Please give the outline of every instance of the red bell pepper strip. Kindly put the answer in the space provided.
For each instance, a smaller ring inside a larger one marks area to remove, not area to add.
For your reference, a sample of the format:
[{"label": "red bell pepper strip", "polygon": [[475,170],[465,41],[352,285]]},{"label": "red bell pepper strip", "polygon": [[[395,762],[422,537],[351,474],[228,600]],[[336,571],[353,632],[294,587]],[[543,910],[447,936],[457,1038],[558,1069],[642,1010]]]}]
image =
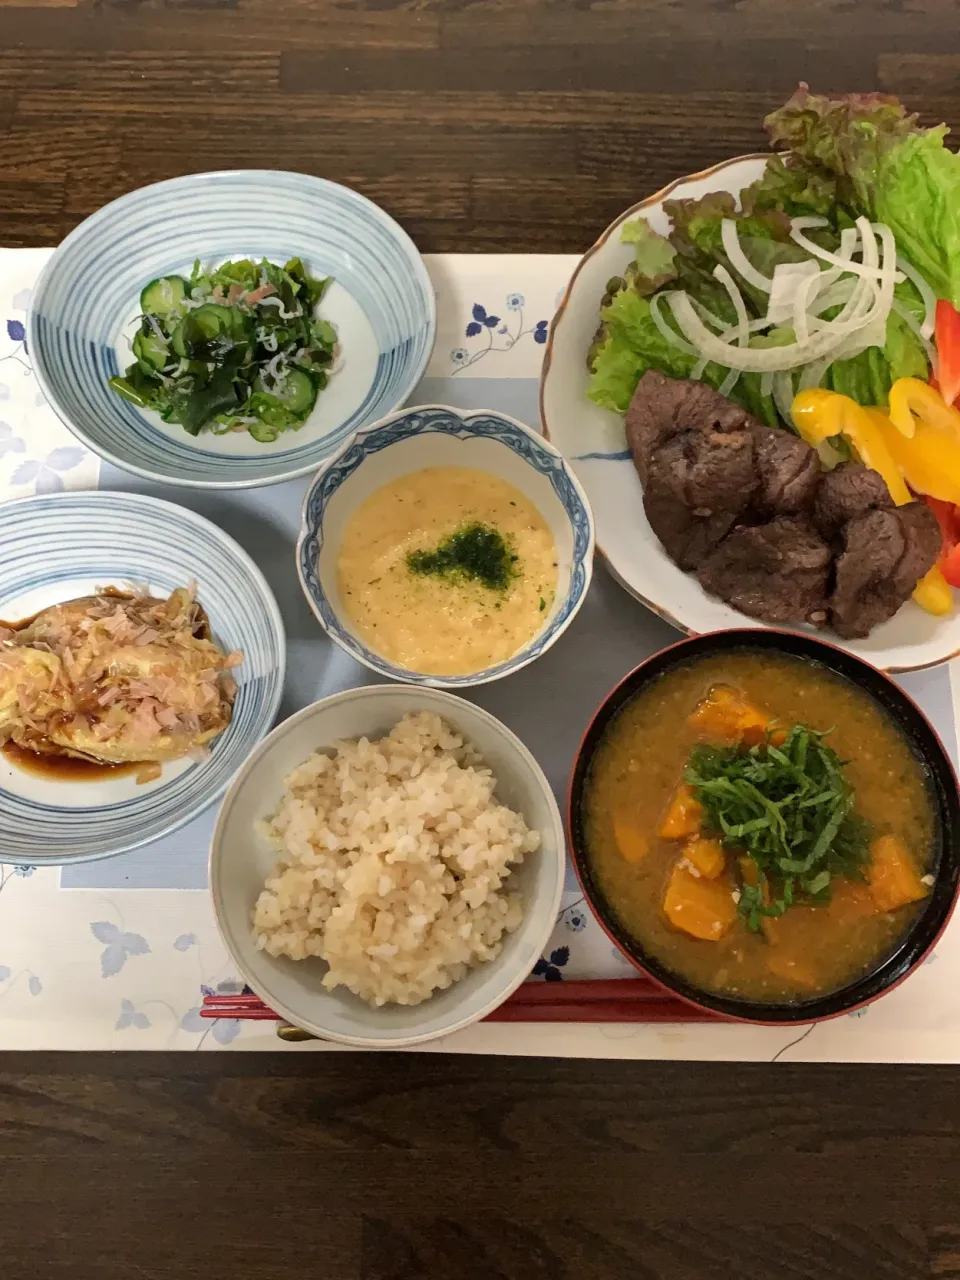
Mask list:
[{"label": "red bell pepper strip", "polygon": [[954,404],[960,396],[960,314],[951,302],[942,299],[937,301],[935,320],[935,339],[937,351],[938,374],[936,379],[940,393],[948,405]]},{"label": "red bell pepper strip", "polygon": [[942,537],[942,551],[938,564],[945,579],[952,587],[960,587],[960,506],[925,495],[921,498],[933,511],[939,523]]}]

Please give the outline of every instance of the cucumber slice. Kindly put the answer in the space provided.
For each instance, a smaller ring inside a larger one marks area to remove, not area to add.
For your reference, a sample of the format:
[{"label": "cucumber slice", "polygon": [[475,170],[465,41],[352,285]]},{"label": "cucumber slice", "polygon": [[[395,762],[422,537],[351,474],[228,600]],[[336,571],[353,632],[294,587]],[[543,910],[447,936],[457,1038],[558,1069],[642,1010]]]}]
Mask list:
[{"label": "cucumber slice", "polygon": [[305,417],[314,406],[317,395],[317,388],[310,375],[298,369],[290,368],[272,393],[286,408],[299,417]]},{"label": "cucumber slice", "polygon": [[188,318],[206,338],[213,338],[222,333],[232,333],[234,318],[234,310],[230,307],[214,303],[205,303],[191,312]]},{"label": "cucumber slice", "polygon": [[265,424],[272,428],[276,428],[278,432],[284,430],[293,425],[299,425],[299,418],[285,405],[276,397],[268,393],[257,391],[251,395],[247,403],[247,409]]},{"label": "cucumber slice", "polygon": [[190,354],[192,350],[192,343],[189,343],[188,334],[185,328],[185,322],[181,322],[174,330],[171,337],[171,345],[175,353],[182,358],[190,358]]},{"label": "cucumber slice", "polygon": [[125,378],[120,376],[114,376],[109,379],[110,387],[122,397],[138,407],[147,407],[148,403],[146,396]]},{"label": "cucumber slice", "polygon": [[332,349],[337,344],[337,332],[333,325],[325,320],[321,319],[314,322],[312,328],[313,336],[317,342]]},{"label": "cucumber slice", "polygon": [[143,313],[164,316],[168,315],[179,310],[187,295],[188,283],[178,275],[154,279],[142,291],[140,297],[141,309]]},{"label": "cucumber slice", "polygon": [[285,427],[272,425],[262,420],[249,425],[248,430],[252,438],[261,443],[272,443],[277,439]]},{"label": "cucumber slice", "polygon": [[118,394],[138,407],[154,408],[158,406],[158,395],[159,385],[153,372],[145,372],[141,366],[134,364],[129,367],[123,376],[113,376],[108,383]]},{"label": "cucumber slice", "polygon": [[174,330],[171,340],[173,347],[177,354],[185,358],[210,359],[212,355],[211,345],[223,339],[233,343],[233,313],[231,308],[215,304],[204,304],[187,314]]},{"label": "cucumber slice", "polygon": [[171,356],[168,344],[162,341],[155,333],[139,330],[135,336],[132,343],[133,354],[142,368],[149,372],[162,369]]},{"label": "cucumber slice", "polygon": [[249,259],[227,262],[213,272],[212,276],[215,280],[225,284],[238,283],[251,290],[255,288],[259,282],[260,276],[260,269],[257,263]]}]

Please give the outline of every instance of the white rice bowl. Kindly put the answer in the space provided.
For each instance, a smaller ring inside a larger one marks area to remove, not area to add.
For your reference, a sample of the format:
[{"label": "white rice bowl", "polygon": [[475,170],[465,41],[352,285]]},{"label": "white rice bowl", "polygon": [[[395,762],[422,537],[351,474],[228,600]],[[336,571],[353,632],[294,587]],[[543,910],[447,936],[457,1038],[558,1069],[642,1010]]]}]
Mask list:
[{"label": "white rice bowl", "polygon": [[322,985],[331,990],[340,985],[373,1004],[417,1004],[499,955],[504,935],[517,929],[524,918],[521,898],[509,885],[512,868],[540,846],[540,833],[529,829],[522,815],[494,799],[496,780],[476,750],[434,712],[409,712],[383,739],[339,742],[332,753],[316,752],[289,775],[279,807],[260,828],[280,858],[255,906],[253,927],[258,948],[299,961],[316,955],[329,964]]}]

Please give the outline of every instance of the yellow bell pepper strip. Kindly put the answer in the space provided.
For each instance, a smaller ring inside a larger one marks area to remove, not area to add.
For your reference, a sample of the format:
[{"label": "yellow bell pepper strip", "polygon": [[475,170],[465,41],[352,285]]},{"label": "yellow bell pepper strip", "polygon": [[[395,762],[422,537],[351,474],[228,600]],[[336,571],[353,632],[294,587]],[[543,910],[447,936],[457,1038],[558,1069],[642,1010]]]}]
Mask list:
[{"label": "yellow bell pepper strip", "polygon": [[815,449],[822,441],[837,435],[843,435],[866,467],[879,473],[883,478],[896,505],[903,505],[911,501],[912,497],[898,465],[881,430],[862,407],[849,397],[821,389],[809,389],[799,393],[793,401],[792,412],[799,435]]},{"label": "yellow bell pepper strip", "polygon": [[[933,427],[922,426],[913,439],[908,440],[892,424],[889,417],[880,409],[863,407],[848,397],[820,389],[811,389],[799,393],[793,402],[792,411],[798,432],[814,448],[824,440],[840,434],[848,441],[864,465],[881,474],[896,505],[904,505],[914,499],[903,476],[917,492],[928,492],[919,481],[921,476],[929,482],[935,475],[940,488],[944,458],[936,455],[937,447],[945,455],[952,447],[948,434]],[[920,607],[934,616],[946,616],[953,612],[952,592],[939,566],[935,565],[918,582],[912,597]],[[957,499],[947,499],[960,504],[960,443],[958,439],[956,463],[952,470],[957,479]]]},{"label": "yellow bell pepper strip", "polygon": [[960,500],[960,445],[954,445],[947,434],[925,425],[920,425],[913,439],[908,441],[892,424],[888,416],[882,409],[872,407],[865,410],[882,434],[913,491],[921,495],[937,516],[944,540],[944,550],[939,561],[919,582],[913,594],[915,601],[928,612],[936,616],[945,616],[952,613],[953,606],[951,586],[960,586],[960,562],[952,529],[948,537],[946,523],[958,505],[955,501],[941,497],[943,493],[955,494]]},{"label": "yellow bell pepper strip", "polygon": [[937,389],[916,378],[901,378],[894,382],[889,393],[889,418],[895,428],[907,439],[912,439],[920,425],[938,428],[960,444],[960,411],[945,402]]},{"label": "yellow bell pepper strip", "polygon": [[[922,420],[916,424],[915,434],[909,439],[896,427],[883,409],[871,408],[864,410],[882,438],[900,473],[914,492],[929,496],[960,506],[960,437]],[[946,408],[941,398],[940,405]]]},{"label": "yellow bell pepper strip", "polygon": [[913,593],[913,600],[927,612],[935,616],[947,616],[953,613],[953,599],[952,590],[938,564],[933,566],[919,581]]}]

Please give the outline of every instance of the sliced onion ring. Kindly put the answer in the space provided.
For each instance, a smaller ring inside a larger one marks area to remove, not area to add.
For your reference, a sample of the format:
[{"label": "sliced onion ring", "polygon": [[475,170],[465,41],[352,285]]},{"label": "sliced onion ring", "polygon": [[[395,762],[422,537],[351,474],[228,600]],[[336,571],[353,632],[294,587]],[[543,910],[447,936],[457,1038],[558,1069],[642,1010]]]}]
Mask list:
[{"label": "sliced onion ring", "polygon": [[723,219],[721,225],[721,238],[724,249],[733,268],[748,283],[766,293],[771,292],[772,280],[765,276],[750,263],[741,247],[735,221],[731,219]]},{"label": "sliced onion ring", "polygon": [[936,297],[931,287],[918,270],[907,260],[898,254],[897,265],[904,276],[914,284],[921,296],[925,310],[925,317],[920,329],[920,336],[926,339],[933,337],[935,325]]},{"label": "sliced onion ring", "polygon": [[731,275],[724,266],[718,265],[713,272],[714,276],[724,287],[729,295],[737,317],[737,346],[746,347],[748,342],[750,321],[742,295]]},{"label": "sliced onion ring", "polygon": [[841,340],[862,329],[873,316],[869,309],[865,315],[835,320],[826,327],[812,334],[806,343],[795,343],[773,348],[734,347],[709,331],[699,318],[689,297],[684,293],[673,293],[668,300],[678,324],[685,337],[697,347],[703,359],[748,372],[783,371],[822,358],[835,350]]},{"label": "sliced onion ring", "polygon": [[650,314],[659,332],[666,342],[681,351],[694,357],[698,357],[699,353],[697,349],[673,329],[666,319],[662,314],[661,305],[665,297],[664,293],[655,293],[650,299]]}]

